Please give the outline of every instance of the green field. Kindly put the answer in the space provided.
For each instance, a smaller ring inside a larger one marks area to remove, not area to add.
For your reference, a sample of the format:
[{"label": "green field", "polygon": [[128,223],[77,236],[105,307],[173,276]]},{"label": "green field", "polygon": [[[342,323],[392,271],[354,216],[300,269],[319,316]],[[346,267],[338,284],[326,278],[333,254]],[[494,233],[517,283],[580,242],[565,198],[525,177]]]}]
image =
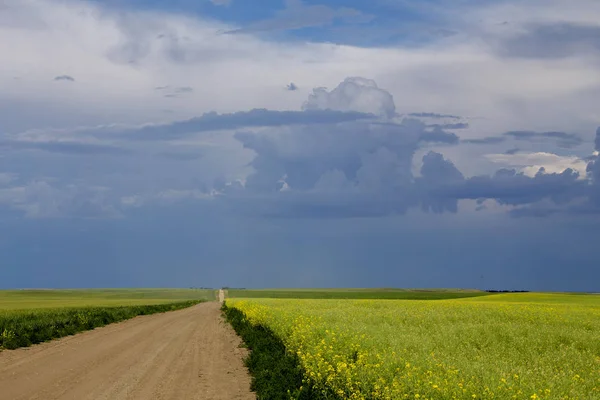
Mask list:
[{"label": "green field", "polygon": [[133,305],[145,305],[192,300],[214,300],[216,291],[208,289],[120,289],[58,290],[37,290],[22,290],[0,291],[0,311],[13,310],[52,308],[75,307],[103,307]]},{"label": "green field", "polygon": [[284,344],[287,354],[294,355],[304,374],[303,388],[310,387],[324,398],[360,399],[600,399],[600,295],[588,295],[536,293],[519,293],[434,301],[410,300],[372,300],[233,298],[227,299],[227,306],[241,311],[255,328],[266,327]]},{"label": "green field", "polygon": [[203,289],[94,289],[92,290],[24,290],[0,291],[0,349],[13,349],[61,337],[137,316],[180,309],[191,306],[199,302],[214,300],[216,291]]},{"label": "green field", "polygon": [[234,298],[261,298],[316,299],[395,299],[418,300],[436,300],[460,298],[486,296],[491,294],[477,290],[445,289],[404,289],[382,288],[380,289],[261,289],[257,290],[231,289],[227,290],[227,297]]}]

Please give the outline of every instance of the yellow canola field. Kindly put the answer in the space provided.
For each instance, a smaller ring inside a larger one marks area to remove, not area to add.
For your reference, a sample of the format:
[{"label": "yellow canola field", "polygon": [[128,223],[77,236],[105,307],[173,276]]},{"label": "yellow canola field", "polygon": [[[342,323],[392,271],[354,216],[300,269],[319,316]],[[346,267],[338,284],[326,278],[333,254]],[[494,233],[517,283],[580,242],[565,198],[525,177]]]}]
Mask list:
[{"label": "yellow canola field", "polygon": [[252,323],[270,328],[284,343],[288,351],[297,355],[307,377],[306,383],[345,399],[600,399],[600,303],[596,301],[579,301],[575,296],[545,300],[532,293],[518,298],[500,295],[471,299],[433,301],[398,300],[299,300],[277,299],[227,299],[227,305],[241,310]]}]

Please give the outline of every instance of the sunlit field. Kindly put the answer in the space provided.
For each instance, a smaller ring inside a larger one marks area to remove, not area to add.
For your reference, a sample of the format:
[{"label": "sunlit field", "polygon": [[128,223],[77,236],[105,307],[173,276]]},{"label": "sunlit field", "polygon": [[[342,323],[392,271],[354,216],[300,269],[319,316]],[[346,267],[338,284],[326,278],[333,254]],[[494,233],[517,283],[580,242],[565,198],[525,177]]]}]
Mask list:
[{"label": "sunlit field", "polygon": [[231,289],[227,291],[228,297],[235,298],[279,298],[302,299],[396,299],[419,300],[434,300],[473,297],[485,296],[490,294],[486,292],[477,290],[453,289],[406,289],[384,288],[377,289],[347,288],[342,289],[271,289],[249,290]]},{"label": "sunlit field", "polygon": [[305,372],[305,385],[311,385],[330,397],[359,399],[600,399],[600,295],[541,294],[529,293],[524,294],[499,294],[482,297],[433,301],[409,300],[358,300],[296,299],[227,299],[227,305],[241,310],[252,324],[267,326],[283,341],[288,352],[296,355]]},{"label": "sunlit field", "polygon": [[103,289],[99,290],[30,290],[0,291],[0,350],[27,346],[91,329],[111,323],[125,320],[137,316],[180,309],[194,305],[201,301],[214,300],[216,291],[212,290],[194,289]]},{"label": "sunlit field", "polygon": [[16,310],[50,308],[79,307],[105,307],[114,306],[158,304],[190,300],[214,300],[216,291],[208,289],[115,289],[63,290],[37,290],[20,290],[0,291],[0,310]]}]

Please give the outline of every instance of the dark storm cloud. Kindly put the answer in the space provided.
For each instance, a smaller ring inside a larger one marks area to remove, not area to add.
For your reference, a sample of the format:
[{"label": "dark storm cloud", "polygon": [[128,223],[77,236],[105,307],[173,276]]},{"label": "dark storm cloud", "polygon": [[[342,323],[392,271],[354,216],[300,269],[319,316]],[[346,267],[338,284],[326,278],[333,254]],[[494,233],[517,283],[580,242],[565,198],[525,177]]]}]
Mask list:
[{"label": "dark storm cloud", "polygon": [[232,130],[254,127],[267,127],[305,125],[332,124],[353,121],[373,119],[373,115],[364,113],[349,111],[348,112],[328,110],[286,111],[274,111],[263,109],[253,109],[255,110],[227,114],[207,113],[192,119],[165,124],[149,125],[138,128],[124,129],[118,129],[107,127],[91,130],[86,133],[99,137],[105,137],[109,135],[120,135],[128,139],[165,140],[178,138],[190,134],[209,131]]},{"label": "dark storm cloud", "polygon": [[[596,214],[600,213],[600,157],[596,154],[594,154],[587,166],[586,171],[590,179],[591,183],[588,189],[589,193],[587,200],[587,202],[572,209],[574,211],[583,214],[593,213]],[[600,127],[596,130],[595,147],[596,151],[599,151],[600,147]]]},{"label": "dark storm cloud", "polygon": [[[381,118],[373,121],[365,121],[306,129],[300,126],[278,134],[245,132],[235,136],[245,147],[257,153],[251,164],[255,171],[247,178],[246,189],[257,193],[268,193],[285,202],[285,207],[277,209],[277,214],[300,212],[304,218],[312,210],[317,218],[325,213],[348,216],[353,211],[357,216],[370,215],[375,207],[384,213],[403,214],[407,209],[421,205],[423,210],[434,213],[457,212],[459,200],[468,199],[478,200],[489,199],[504,205],[516,207],[531,205],[544,200],[556,206],[564,206],[571,201],[588,196],[590,183],[570,168],[561,173],[547,173],[543,168],[533,177],[508,169],[499,170],[494,175],[465,178],[452,162],[438,153],[431,152],[424,157],[420,178],[412,175],[413,158],[419,142],[458,143],[458,137],[439,128],[430,131],[424,123],[418,120],[405,119],[399,124],[388,117],[395,108],[394,101],[372,82],[364,80],[347,80],[331,91],[320,90],[313,104],[316,108],[359,106],[366,103]],[[511,131],[499,136],[463,141],[475,144],[496,144],[509,140],[553,140],[569,146],[581,143],[578,136],[562,132]],[[341,208],[339,214],[331,211],[337,201]],[[379,103],[367,102],[366,99],[378,99]],[[349,92],[354,97],[347,99]],[[327,203],[320,203],[326,197]],[[518,215],[524,216],[527,210]],[[517,153],[517,149],[508,152]]]},{"label": "dark storm cloud", "polygon": [[461,143],[468,144],[497,144],[505,142],[507,139],[511,139],[519,141],[537,142],[544,141],[554,141],[558,147],[569,149],[581,145],[584,141],[576,134],[561,132],[555,132],[515,131],[510,131],[498,136],[492,136],[488,137],[462,140]]},{"label": "dark storm cloud", "polygon": [[[571,200],[589,199],[590,209],[600,204],[600,191],[596,182],[600,181],[600,167],[593,158],[588,165],[588,178],[582,180],[577,173],[569,169],[561,173],[546,174],[543,169],[533,178],[513,170],[501,170],[490,176],[465,177],[452,162],[439,153],[431,152],[423,157],[420,176],[413,176],[414,156],[422,143],[455,144],[461,142],[456,134],[443,129],[444,123],[432,127],[420,120],[408,118],[399,119],[392,95],[371,80],[355,77],[345,80],[332,90],[316,88],[303,106],[304,111],[273,111],[262,109],[226,114],[209,113],[189,120],[131,128],[122,128],[111,126],[61,133],[116,140],[169,140],[200,132],[227,130],[237,131],[232,136],[245,148],[251,170],[242,184],[206,182],[202,193],[217,197],[237,210],[245,210],[250,214],[292,218],[301,217],[330,218],[367,217],[406,213],[408,209],[420,207],[428,213],[458,212],[458,202],[463,199],[483,200],[488,199],[505,205],[530,208],[514,215],[543,214],[535,204],[544,201],[552,206],[568,208]],[[68,142],[3,141],[0,146],[13,149],[34,149],[67,154],[126,154],[127,150],[112,145]],[[582,142],[577,135],[559,132],[510,131],[496,137],[466,140],[462,143],[495,144],[511,140],[525,141],[550,140],[571,146]],[[184,148],[154,149],[151,156],[182,162],[200,160],[204,155]],[[420,113],[419,118],[454,118],[444,114]],[[198,192],[195,188],[178,188],[175,192]],[[193,196],[187,196],[188,201],[198,200]],[[518,149],[507,151],[513,155]],[[266,128],[255,131],[252,127]]]},{"label": "dark storm cloud", "polygon": [[526,141],[533,141],[537,139],[546,139],[555,140],[558,146],[564,148],[572,148],[580,145],[584,142],[578,135],[562,132],[545,132],[523,131],[510,131],[503,134],[506,136],[517,140]]},{"label": "dark storm cloud", "polygon": [[558,204],[565,204],[578,197],[585,195],[588,183],[579,179],[579,174],[569,168],[561,173],[547,174],[542,168],[533,178],[509,169],[501,169],[492,176],[475,176],[457,184],[436,187],[432,190],[433,196],[447,197],[457,199],[492,199],[501,204],[512,205],[521,205],[534,203],[543,199],[549,199]]},{"label": "dark storm cloud", "polygon": [[421,192],[421,206],[424,211],[436,213],[442,213],[446,211],[456,213],[458,209],[458,199],[444,197],[433,195],[436,191],[443,187],[462,183],[464,180],[464,176],[455,166],[451,161],[444,159],[443,155],[435,152],[430,152],[422,158],[423,164],[421,170],[421,176],[417,181],[417,186]]},{"label": "dark storm cloud", "polygon": [[453,144],[457,144],[459,141],[459,137],[455,134],[451,132],[447,132],[437,126],[433,131],[429,131],[423,132],[420,136],[420,141],[425,142],[440,143]]},{"label": "dark storm cloud", "polygon": [[257,153],[252,163],[255,172],[247,178],[247,188],[260,191],[274,191],[277,183],[284,176],[287,183],[293,190],[310,190],[316,187],[330,191],[348,187],[355,187],[359,190],[378,190],[378,195],[401,188],[411,182],[411,160],[426,126],[420,122],[415,120],[405,120],[400,124],[371,124],[366,121],[343,124],[312,127],[299,126],[276,135],[249,132],[239,133],[235,136],[245,147]]}]

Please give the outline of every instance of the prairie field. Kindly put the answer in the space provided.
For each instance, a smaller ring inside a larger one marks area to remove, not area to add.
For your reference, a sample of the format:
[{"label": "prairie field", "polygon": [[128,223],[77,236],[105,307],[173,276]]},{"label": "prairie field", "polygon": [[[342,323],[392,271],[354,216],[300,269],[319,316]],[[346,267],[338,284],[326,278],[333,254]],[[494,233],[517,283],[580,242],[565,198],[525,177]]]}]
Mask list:
[{"label": "prairie field", "polygon": [[210,289],[70,289],[66,290],[44,289],[28,289],[26,290],[10,290],[0,291],[0,314],[4,311],[32,309],[62,308],[69,307],[102,307],[160,304],[190,300],[215,300],[215,291]]},{"label": "prairie field", "polygon": [[284,345],[287,353],[295,358],[303,371],[303,385],[311,387],[325,398],[362,399],[600,399],[600,295],[535,293],[518,293],[433,301],[421,300],[234,298],[227,299],[227,307],[241,312],[252,326],[268,328]]},{"label": "prairie field", "polygon": [[206,289],[91,289],[89,290],[24,290],[0,291],[0,349],[11,349],[22,347],[65,336],[111,323],[125,320],[136,316],[180,309],[202,302],[215,299],[215,291]]},{"label": "prairie field", "polygon": [[394,299],[417,300],[435,300],[487,296],[489,293],[477,290],[461,289],[407,289],[385,288],[374,289],[352,288],[344,288],[342,289],[257,289],[253,290],[237,289],[232,289],[228,290],[228,297],[233,298],[277,298],[300,299]]}]

